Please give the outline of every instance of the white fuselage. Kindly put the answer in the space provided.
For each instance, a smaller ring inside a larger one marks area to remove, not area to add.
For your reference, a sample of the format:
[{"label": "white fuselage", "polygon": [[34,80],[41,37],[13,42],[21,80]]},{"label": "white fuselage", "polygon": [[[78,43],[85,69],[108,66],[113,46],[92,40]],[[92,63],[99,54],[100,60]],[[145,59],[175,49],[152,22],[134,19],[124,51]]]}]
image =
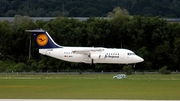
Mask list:
[{"label": "white fuselage", "polygon": [[[39,53],[59,59],[66,61],[73,62],[91,63],[104,63],[125,64],[138,63],[144,61],[143,59],[135,54],[131,51],[127,49],[116,49],[106,48],[101,48],[101,50],[98,50],[100,48],[88,47],[63,47],[59,48],[55,48],[43,49],[39,49]],[[90,52],[88,51],[91,50]],[[103,49],[103,52],[102,50]]]},{"label": "white fuselage", "polygon": [[33,35],[38,45],[39,51],[39,53],[45,55],[49,56],[66,61],[73,62],[92,63],[108,63],[121,64],[125,64],[138,63],[144,61],[144,59],[143,59],[130,50],[126,49],[117,49],[98,47],[73,47],[61,46],[54,42],[54,41],[51,37],[46,30],[39,29],[35,30],[26,30],[26,32],[31,32]]}]

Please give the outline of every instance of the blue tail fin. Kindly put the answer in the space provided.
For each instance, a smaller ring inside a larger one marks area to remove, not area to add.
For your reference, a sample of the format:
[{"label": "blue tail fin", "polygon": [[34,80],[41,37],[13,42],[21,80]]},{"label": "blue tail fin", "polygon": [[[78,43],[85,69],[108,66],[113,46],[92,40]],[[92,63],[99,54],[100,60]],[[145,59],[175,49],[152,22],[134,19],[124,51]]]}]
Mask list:
[{"label": "blue tail fin", "polygon": [[54,48],[59,48],[63,47],[59,45],[54,42],[54,41],[48,33],[47,31],[40,29],[36,30],[26,30],[26,32],[31,32],[33,35],[38,45],[39,49]]}]

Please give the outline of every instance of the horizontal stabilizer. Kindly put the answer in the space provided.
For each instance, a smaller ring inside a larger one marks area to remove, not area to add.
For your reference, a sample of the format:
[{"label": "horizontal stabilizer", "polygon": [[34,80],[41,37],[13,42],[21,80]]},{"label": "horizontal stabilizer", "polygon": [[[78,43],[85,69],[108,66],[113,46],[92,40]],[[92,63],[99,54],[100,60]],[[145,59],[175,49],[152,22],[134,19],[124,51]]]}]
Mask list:
[{"label": "horizontal stabilizer", "polygon": [[36,30],[25,30],[26,32],[37,33],[43,33],[47,31],[40,29]]}]

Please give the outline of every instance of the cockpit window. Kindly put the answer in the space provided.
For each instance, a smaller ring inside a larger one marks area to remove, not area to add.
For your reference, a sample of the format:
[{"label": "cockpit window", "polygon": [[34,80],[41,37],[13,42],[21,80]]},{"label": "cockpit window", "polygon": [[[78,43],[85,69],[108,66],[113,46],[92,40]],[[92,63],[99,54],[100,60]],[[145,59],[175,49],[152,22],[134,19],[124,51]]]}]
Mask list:
[{"label": "cockpit window", "polygon": [[135,55],[135,53],[127,53],[127,55]]}]

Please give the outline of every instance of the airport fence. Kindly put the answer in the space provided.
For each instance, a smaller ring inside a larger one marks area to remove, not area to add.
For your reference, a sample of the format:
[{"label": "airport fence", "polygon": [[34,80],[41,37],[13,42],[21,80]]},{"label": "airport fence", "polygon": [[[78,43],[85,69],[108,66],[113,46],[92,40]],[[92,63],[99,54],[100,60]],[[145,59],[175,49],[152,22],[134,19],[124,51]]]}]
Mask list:
[{"label": "airport fence", "polygon": [[[126,74],[125,72],[121,71],[68,71],[54,72],[46,71],[48,72],[4,72],[0,73],[0,75],[12,75],[10,74],[15,75],[51,75],[66,74]],[[157,71],[133,71],[132,74],[159,74],[159,72]],[[180,72],[178,71],[171,71],[171,74],[180,74]]]}]

